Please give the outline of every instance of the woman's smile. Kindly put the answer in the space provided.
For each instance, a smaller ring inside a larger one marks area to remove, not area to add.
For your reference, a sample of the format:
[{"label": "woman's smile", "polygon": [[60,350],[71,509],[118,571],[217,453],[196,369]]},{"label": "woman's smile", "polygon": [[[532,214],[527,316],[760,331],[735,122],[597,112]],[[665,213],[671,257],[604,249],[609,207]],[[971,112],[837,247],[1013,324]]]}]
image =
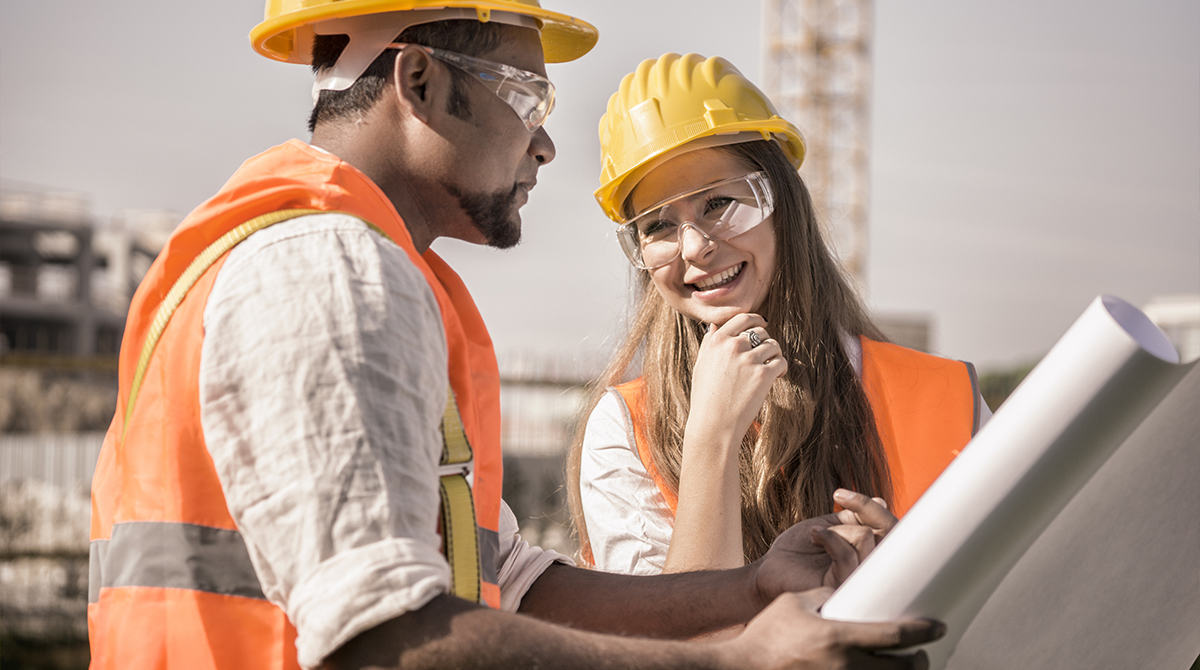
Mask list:
[{"label": "woman's smile", "polygon": [[732,282],[736,281],[745,265],[745,263],[741,263],[733,267],[719,273],[705,277],[689,283],[696,292],[709,293],[719,288],[726,287]]},{"label": "woman's smile", "polygon": [[[697,321],[721,325],[737,314],[755,312],[761,306],[774,273],[776,247],[772,216],[741,234],[721,240],[713,239],[685,224],[679,232],[679,255],[668,264],[649,270],[651,279],[659,293],[673,309]],[[706,148],[678,155],[649,172],[632,191],[631,198],[634,211],[665,201],[673,196],[754,172],[754,167],[743,164],[730,152],[714,148]]]}]

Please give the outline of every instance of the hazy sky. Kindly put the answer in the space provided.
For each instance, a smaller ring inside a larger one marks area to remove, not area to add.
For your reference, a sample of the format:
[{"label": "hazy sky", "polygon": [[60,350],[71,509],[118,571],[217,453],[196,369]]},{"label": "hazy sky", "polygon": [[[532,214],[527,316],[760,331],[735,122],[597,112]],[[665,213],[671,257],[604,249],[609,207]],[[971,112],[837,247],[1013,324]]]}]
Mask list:
[{"label": "hazy sky", "polygon": [[[936,350],[987,368],[1044,354],[1096,294],[1113,293],[1139,305],[1160,294],[1200,292],[1200,5],[1193,0],[942,2],[907,0],[876,4],[868,300],[880,312],[926,314],[934,319]],[[166,208],[185,213],[214,192],[245,158],[291,137],[305,138],[311,79],[305,68],[266,60],[249,49],[247,33],[261,17],[262,3],[255,0],[40,2],[0,4],[0,175],[4,180],[89,193],[101,220],[123,208]],[[548,67],[559,89],[558,107],[546,126],[558,147],[558,158],[544,170],[524,212],[526,242],[513,251],[497,252],[446,240],[435,244],[471,286],[503,357],[524,352],[588,358],[613,342],[624,310],[628,270],[609,223],[590,197],[598,182],[597,121],[621,77],[643,59],[671,51],[725,56],[758,81],[760,10],[754,2],[544,0],[544,6],[592,21],[602,32],[598,48],[578,62]]]}]

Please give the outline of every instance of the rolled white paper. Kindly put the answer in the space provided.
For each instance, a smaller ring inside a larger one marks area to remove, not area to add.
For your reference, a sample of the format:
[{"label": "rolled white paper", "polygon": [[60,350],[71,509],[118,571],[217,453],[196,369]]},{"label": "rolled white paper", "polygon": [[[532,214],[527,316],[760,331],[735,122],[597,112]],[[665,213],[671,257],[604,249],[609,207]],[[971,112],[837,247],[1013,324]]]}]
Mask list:
[{"label": "rolled white paper", "polygon": [[944,667],[964,631],[1005,575],[1086,482],[1194,365],[1180,364],[1178,354],[1160,330],[1137,309],[1113,296],[1097,298],[871,555],[822,606],[824,618],[851,621],[883,621],[913,617],[940,619],[949,625],[946,637],[925,647],[934,670]]}]

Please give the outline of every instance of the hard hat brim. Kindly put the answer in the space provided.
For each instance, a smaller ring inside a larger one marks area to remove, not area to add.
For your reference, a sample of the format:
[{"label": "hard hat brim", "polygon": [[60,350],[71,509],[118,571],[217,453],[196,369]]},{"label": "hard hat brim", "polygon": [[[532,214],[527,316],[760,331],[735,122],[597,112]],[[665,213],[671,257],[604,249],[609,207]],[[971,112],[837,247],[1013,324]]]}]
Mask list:
[{"label": "hard hat brim", "polygon": [[[311,34],[313,25],[325,20],[378,13],[415,10],[432,8],[430,4],[415,0],[346,0],[331,5],[327,4],[289,12],[273,18],[266,19],[250,32],[251,47],[257,52],[271,59],[298,64],[311,64],[311,54],[307,49],[297,48],[299,44],[311,44],[310,39],[301,39],[300,33],[306,31]],[[476,10],[482,22],[493,11],[519,14],[531,17],[542,23],[541,36],[545,63],[557,63],[572,61],[588,53],[597,44],[598,30],[589,23],[573,17],[534,6],[515,3],[481,0],[441,0],[435,3],[437,8],[468,8]]]},{"label": "hard hat brim", "polygon": [[[711,147],[714,143],[701,141],[720,135],[730,135],[730,141],[722,141],[715,144],[726,144],[773,139],[779,143],[788,159],[797,170],[803,162],[807,151],[803,136],[795,126],[779,117],[766,121],[761,120],[723,125],[700,132],[678,142],[666,145],[644,156],[621,173],[598,188],[593,195],[604,212],[613,222],[624,223],[624,218],[620,210],[622,204],[637,182],[649,172],[646,168],[661,165],[663,161],[690,150]],[[690,144],[697,145],[689,149]]]}]

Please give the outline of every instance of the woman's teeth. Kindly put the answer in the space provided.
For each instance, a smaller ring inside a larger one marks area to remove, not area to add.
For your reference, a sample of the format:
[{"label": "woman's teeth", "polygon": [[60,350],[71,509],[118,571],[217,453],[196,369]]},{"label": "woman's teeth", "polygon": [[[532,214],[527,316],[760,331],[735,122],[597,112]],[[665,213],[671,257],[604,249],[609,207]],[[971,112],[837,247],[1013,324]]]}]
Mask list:
[{"label": "woman's teeth", "polygon": [[693,284],[697,289],[702,291],[712,289],[728,283],[734,279],[740,272],[745,264],[740,264],[721,273],[697,282]]}]

